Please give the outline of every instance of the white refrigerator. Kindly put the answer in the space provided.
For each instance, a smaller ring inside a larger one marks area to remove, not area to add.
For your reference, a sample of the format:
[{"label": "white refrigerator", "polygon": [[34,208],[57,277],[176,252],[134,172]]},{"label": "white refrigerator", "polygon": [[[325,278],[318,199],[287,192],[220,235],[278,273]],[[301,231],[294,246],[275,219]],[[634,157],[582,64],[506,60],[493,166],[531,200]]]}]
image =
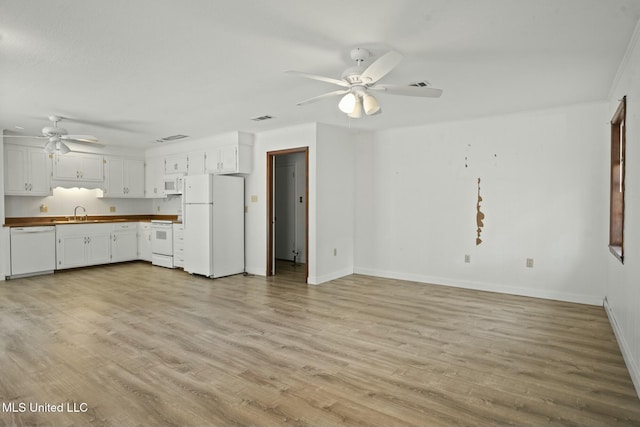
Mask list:
[{"label": "white refrigerator", "polygon": [[227,276],[244,272],[244,178],[235,176],[206,174],[185,176],[184,191],[184,206],[183,219],[185,244],[184,253],[184,271],[213,278]]}]

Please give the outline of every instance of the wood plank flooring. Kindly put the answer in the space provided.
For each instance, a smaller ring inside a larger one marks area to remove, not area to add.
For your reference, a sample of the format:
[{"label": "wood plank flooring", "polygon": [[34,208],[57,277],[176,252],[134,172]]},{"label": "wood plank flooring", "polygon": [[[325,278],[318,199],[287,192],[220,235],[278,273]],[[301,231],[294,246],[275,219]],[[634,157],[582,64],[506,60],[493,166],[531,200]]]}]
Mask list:
[{"label": "wood plank flooring", "polygon": [[[603,308],[589,306],[354,275],[319,286],[304,286],[285,274],[271,278],[238,276],[212,280],[136,262],[70,271],[0,283],[0,425],[204,425],[431,426],[552,425],[573,426],[640,425],[640,405]],[[63,412],[47,411],[62,404]]]}]

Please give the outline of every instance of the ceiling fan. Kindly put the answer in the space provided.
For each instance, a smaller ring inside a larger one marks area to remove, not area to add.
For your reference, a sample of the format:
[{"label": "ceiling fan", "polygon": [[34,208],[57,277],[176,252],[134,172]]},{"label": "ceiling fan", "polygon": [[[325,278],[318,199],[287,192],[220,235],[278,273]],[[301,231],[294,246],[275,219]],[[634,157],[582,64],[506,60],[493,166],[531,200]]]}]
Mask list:
[{"label": "ceiling fan", "polygon": [[335,96],[343,95],[338,105],[339,109],[352,118],[361,118],[363,111],[367,115],[377,114],[381,112],[381,108],[377,100],[370,92],[379,92],[397,95],[421,97],[431,97],[436,98],[441,96],[443,90],[429,87],[428,83],[424,82],[408,85],[386,84],[376,83],[399,64],[403,57],[400,53],[392,50],[383,55],[364,69],[362,63],[371,56],[371,52],[363,48],[356,48],[351,51],[351,57],[357,65],[349,68],[343,72],[341,79],[337,79],[303,72],[290,70],[285,73],[334,84],[345,88],[317,96],[297,103],[299,106],[304,105]]},{"label": "ceiling fan", "polygon": [[42,136],[16,135],[4,135],[4,137],[15,138],[28,138],[49,139],[44,148],[46,152],[51,154],[57,152],[65,154],[71,151],[69,147],[63,142],[65,141],[85,143],[95,143],[99,142],[95,136],[89,135],[69,135],[67,130],[58,126],[58,123],[65,118],[61,116],[52,115],[47,118],[53,123],[53,126],[47,126],[42,129]]}]

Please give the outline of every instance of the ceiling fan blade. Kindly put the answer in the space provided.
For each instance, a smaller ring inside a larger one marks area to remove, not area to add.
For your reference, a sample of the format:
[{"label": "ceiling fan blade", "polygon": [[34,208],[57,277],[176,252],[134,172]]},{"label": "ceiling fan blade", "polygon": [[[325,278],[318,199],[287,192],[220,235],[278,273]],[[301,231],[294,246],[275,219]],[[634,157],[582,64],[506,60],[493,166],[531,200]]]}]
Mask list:
[{"label": "ceiling fan blade", "polygon": [[441,89],[432,88],[428,87],[422,87],[398,85],[376,85],[368,88],[371,90],[382,91],[389,94],[398,95],[408,96],[423,97],[428,97],[437,98],[441,96],[443,92]]},{"label": "ceiling fan blade", "polygon": [[95,143],[99,142],[98,138],[94,136],[90,135],[64,135],[60,137],[63,140],[67,140],[78,141],[82,142]]},{"label": "ceiling fan blade", "polygon": [[328,77],[292,70],[287,70],[289,71],[285,71],[286,74],[295,75],[302,77],[334,84],[345,87],[351,86],[346,81]]},{"label": "ceiling fan blade", "polygon": [[367,67],[361,75],[361,79],[364,83],[369,84],[374,83],[383,77],[399,64],[403,58],[401,54],[395,51],[389,51]]},{"label": "ceiling fan blade", "polygon": [[302,101],[296,104],[299,106],[305,105],[311,103],[327,98],[340,95],[345,94],[349,92],[349,89],[345,89],[343,90],[339,90],[327,93]]}]

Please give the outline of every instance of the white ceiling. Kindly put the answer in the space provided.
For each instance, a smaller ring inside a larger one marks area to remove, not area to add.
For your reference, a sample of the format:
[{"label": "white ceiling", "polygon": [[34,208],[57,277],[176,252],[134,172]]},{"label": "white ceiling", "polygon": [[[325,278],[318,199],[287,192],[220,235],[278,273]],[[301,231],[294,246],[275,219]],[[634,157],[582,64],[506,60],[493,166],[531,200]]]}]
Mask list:
[{"label": "white ceiling", "polygon": [[[39,133],[51,113],[72,118],[62,125],[74,134],[94,134],[107,145],[149,148],[156,139],[180,133],[196,138],[236,130],[252,132],[311,121],[368,129],[379,129],[608,99],[611,86],[640,16],[640,1],[634,0],[321,0],[226,0],[0,0],[0,127],[19,134]],[[348,55],[353,47],[368,47],[377,57],[394,48],[406,58],[380,82],[402,84],[425,80],[445,91],[440,99],[402,97],[379,94],[384,113],[351,121],[337,109],[338,97],[299,107],[295,103],[339,87],[282,73],[291,69],[339,78],[343,70],[353,64]],[[249,118],[269,114],[276,118],[258,124]]]}]

